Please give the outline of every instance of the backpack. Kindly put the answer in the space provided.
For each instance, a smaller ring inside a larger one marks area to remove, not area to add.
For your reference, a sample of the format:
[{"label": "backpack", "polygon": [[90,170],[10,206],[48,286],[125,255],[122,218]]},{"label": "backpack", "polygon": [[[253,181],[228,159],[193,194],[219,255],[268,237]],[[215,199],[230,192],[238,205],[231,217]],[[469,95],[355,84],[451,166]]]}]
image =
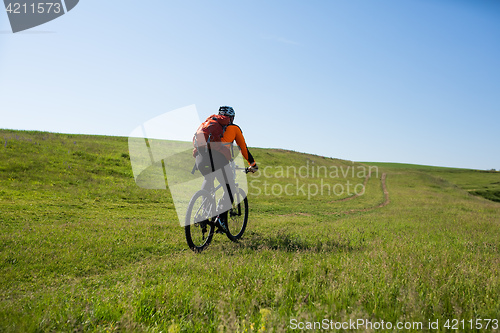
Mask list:
[{"label": "backpack", "polygon": [[198,148],[207,146],[212,142],[220,142],[223,136],[224,132],[226,126],[230,124],[230,117],[222,115],[212,115],[206,119],[206,121],[201,124],[194,135],[193,139],[193,143],[195,150],[193,153],[196,154]]}]

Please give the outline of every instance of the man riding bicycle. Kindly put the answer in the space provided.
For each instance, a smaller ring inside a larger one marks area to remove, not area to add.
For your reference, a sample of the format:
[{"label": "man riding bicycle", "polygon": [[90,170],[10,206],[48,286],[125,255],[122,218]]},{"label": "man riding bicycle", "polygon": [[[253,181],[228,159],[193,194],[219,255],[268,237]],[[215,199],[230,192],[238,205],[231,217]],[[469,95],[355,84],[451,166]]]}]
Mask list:
[{"label": "man riding bicycle", "polygon": [[220,184],[225,184],[224,195],[218,204],[219,218],[219,225],[226,231],[228,211],[231,207],[233,200],[233,195],[235,187],[235,181],[232,172],[229,172],[227,167],[233,156],[232,151],[234,140],[239,147],[244,158],[248,161],[249,165],[248,171],[253,173],[257,171],[258,167],[253,157],[249,151],[240,127],[233,123],[235,115],[234,108],[227,106],[221,106],[217,115],[210,116],[198,129],[194,139],[195,148],[193,152],[197,169],[203,174],[205,178],[202,185],[202,189],[209,191],[214,187],[214,181],[216,177]]}]

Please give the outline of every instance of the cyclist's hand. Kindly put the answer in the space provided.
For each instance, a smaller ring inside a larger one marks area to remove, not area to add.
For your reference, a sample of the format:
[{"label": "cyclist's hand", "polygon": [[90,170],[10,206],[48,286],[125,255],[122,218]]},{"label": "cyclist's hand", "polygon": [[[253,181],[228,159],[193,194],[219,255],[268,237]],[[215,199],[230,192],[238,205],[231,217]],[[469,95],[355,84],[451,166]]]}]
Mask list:
[{"label": "cyclist's hand", "polygon": [[254,173],[258,171],[258,166],[255,164],[254,166],[250,166],[248,169],[248,172]]}]

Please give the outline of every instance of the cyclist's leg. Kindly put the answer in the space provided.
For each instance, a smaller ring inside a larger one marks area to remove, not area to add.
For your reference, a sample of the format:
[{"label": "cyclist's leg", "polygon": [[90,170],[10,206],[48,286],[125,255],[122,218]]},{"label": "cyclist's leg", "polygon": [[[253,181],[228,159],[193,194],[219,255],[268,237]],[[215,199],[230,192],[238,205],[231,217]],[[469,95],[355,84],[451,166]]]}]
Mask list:
[{"label": "cyclist's leg", "polygon": [[210,193],[213,188],[214,184],[215,175],[212,168],[210,160],[210,156],[207,151],[202,153],[198,153],[195,160],[196,165],[198,169],[202,174],[204,176],[204,180],[202,184],[202,188]]},{"label": "cyclist's leg", "polygon": [[211,149],[207,150],[201,149],[196,157],[196,164],[199,171],[203,174],[205,178],[202,185],[202,189],[207,191],[210,193],[214,187],[214,182],[216,178],[221,185],[222,183],[222,196],[219,203],[221,204],[217,209],[218,216],[222,212],[221,217],[224,221],[226,220],[227,212],[231,207],[232,193],[235,186],[231,174],[228,175],[225,169],[229,162],[223,154],[216,150]]},{"label": "cyclist's leg", "polygon": [[218,179],[221,184],[224,184],[223,189],[224,187],[224,195],[221,201],[219,206],[219,210],[222,211],[221,217],[224,222],[227,221],[228,212],[231,208],[233,204],[234,198],[236,191],[236,187],[233,172],[231,168],[230,164],[226,164],[224,168],[222,168],[220,173],[218,174],[219,178]]},{"label": "cyclist's leg", "polygon": [[206,177],[201,188],[210,192],[213,189],[215,177],[222,186],[223,192],[222,197],[218,203],[218,211],[222,221],[227,221],[227,212],[231,209],[234,198],[234,194],[236,190],[235,182],[232,170],[228,160],[223,154],[216,150],[212,149],[206,151],[202,151],[196,158],[196,163],[200,172]]},{"label": "cyclist's leg", "polygon": [[221,184],[225,184],[224,188],[225,192],[225,194],[224,198],[226,202],[229,206],[233,203],[234,198],[234,194],[236,190],[236,187],[234,177],[229,165],[226,166],[226,167],[222,169],[221,176],[219,181],[222,181]]},{"label": "cyclist's leg", "polygon": [[206,175],[205,174],[205,178],[202,184],[202,189],[205,190],[210,193],[211,191],[214,187],[214,181],[215,177],[214,177],[213,173],[211,173]]},{"label": "cyclist's leg", "polygon": [[214,171],[212,174],[214,178],[217,178],[218,182],[222,185],[223,193],[218,203],[218,211],[220,215],[221,219],[225,220],[228,211],[231,207],[232,199],[235,187],[235,183],[231,172],[227,171],[232,169],[230,169],[229,161],[227,159],[222,153],[214,149],[213,149],[209,151],[210,153],[210,165]]}]

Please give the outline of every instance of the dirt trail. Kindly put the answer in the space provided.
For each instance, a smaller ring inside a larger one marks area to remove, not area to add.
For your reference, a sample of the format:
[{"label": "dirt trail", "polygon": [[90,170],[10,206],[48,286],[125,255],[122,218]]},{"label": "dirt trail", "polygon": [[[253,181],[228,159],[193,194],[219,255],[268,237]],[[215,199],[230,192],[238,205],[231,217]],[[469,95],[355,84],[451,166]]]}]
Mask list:
[{"label": "dirt trail", "polygon": [[385,173],[383,173],[381,178],[382,186],[384,194],[384,202],[375,208],[380,208],[385,206],[390,203],[389,194],[386,184],[386,178],[387,174]]},{"label": "dirt trail", "polygon": [[364,194],[365,192],[366,186],[368,181],[371,176],[371,172],[369,172],[369,173],[365,178],[363,185],[363,190],[359,193],[353,195],[342,199],[334,200],[328,203],[341,202],[348,201],[356,198]]},{"label": "dirt trail", "polygon": [[[384,207],[390,203],[389,193],[387,189],[386,182],[387,174],[383,172],[381,179],[382,188],[384,195],[384,200],[381,204],[368,208],[358,209],[354,209],[346,211],[338,212],[331,213],[331,214],[336,215],[349,214],[359,212],[365,212]],[[355,198],[359,196],[364,193],[364,189],[363,189],[362,193],[346,198],[340,200],[332,201],[334,202],[338,202],[350,200]],[[371,175],[369,174],[366,178],[364,184],[364,188],[366,187],[366,184],[368,180]]]}]

